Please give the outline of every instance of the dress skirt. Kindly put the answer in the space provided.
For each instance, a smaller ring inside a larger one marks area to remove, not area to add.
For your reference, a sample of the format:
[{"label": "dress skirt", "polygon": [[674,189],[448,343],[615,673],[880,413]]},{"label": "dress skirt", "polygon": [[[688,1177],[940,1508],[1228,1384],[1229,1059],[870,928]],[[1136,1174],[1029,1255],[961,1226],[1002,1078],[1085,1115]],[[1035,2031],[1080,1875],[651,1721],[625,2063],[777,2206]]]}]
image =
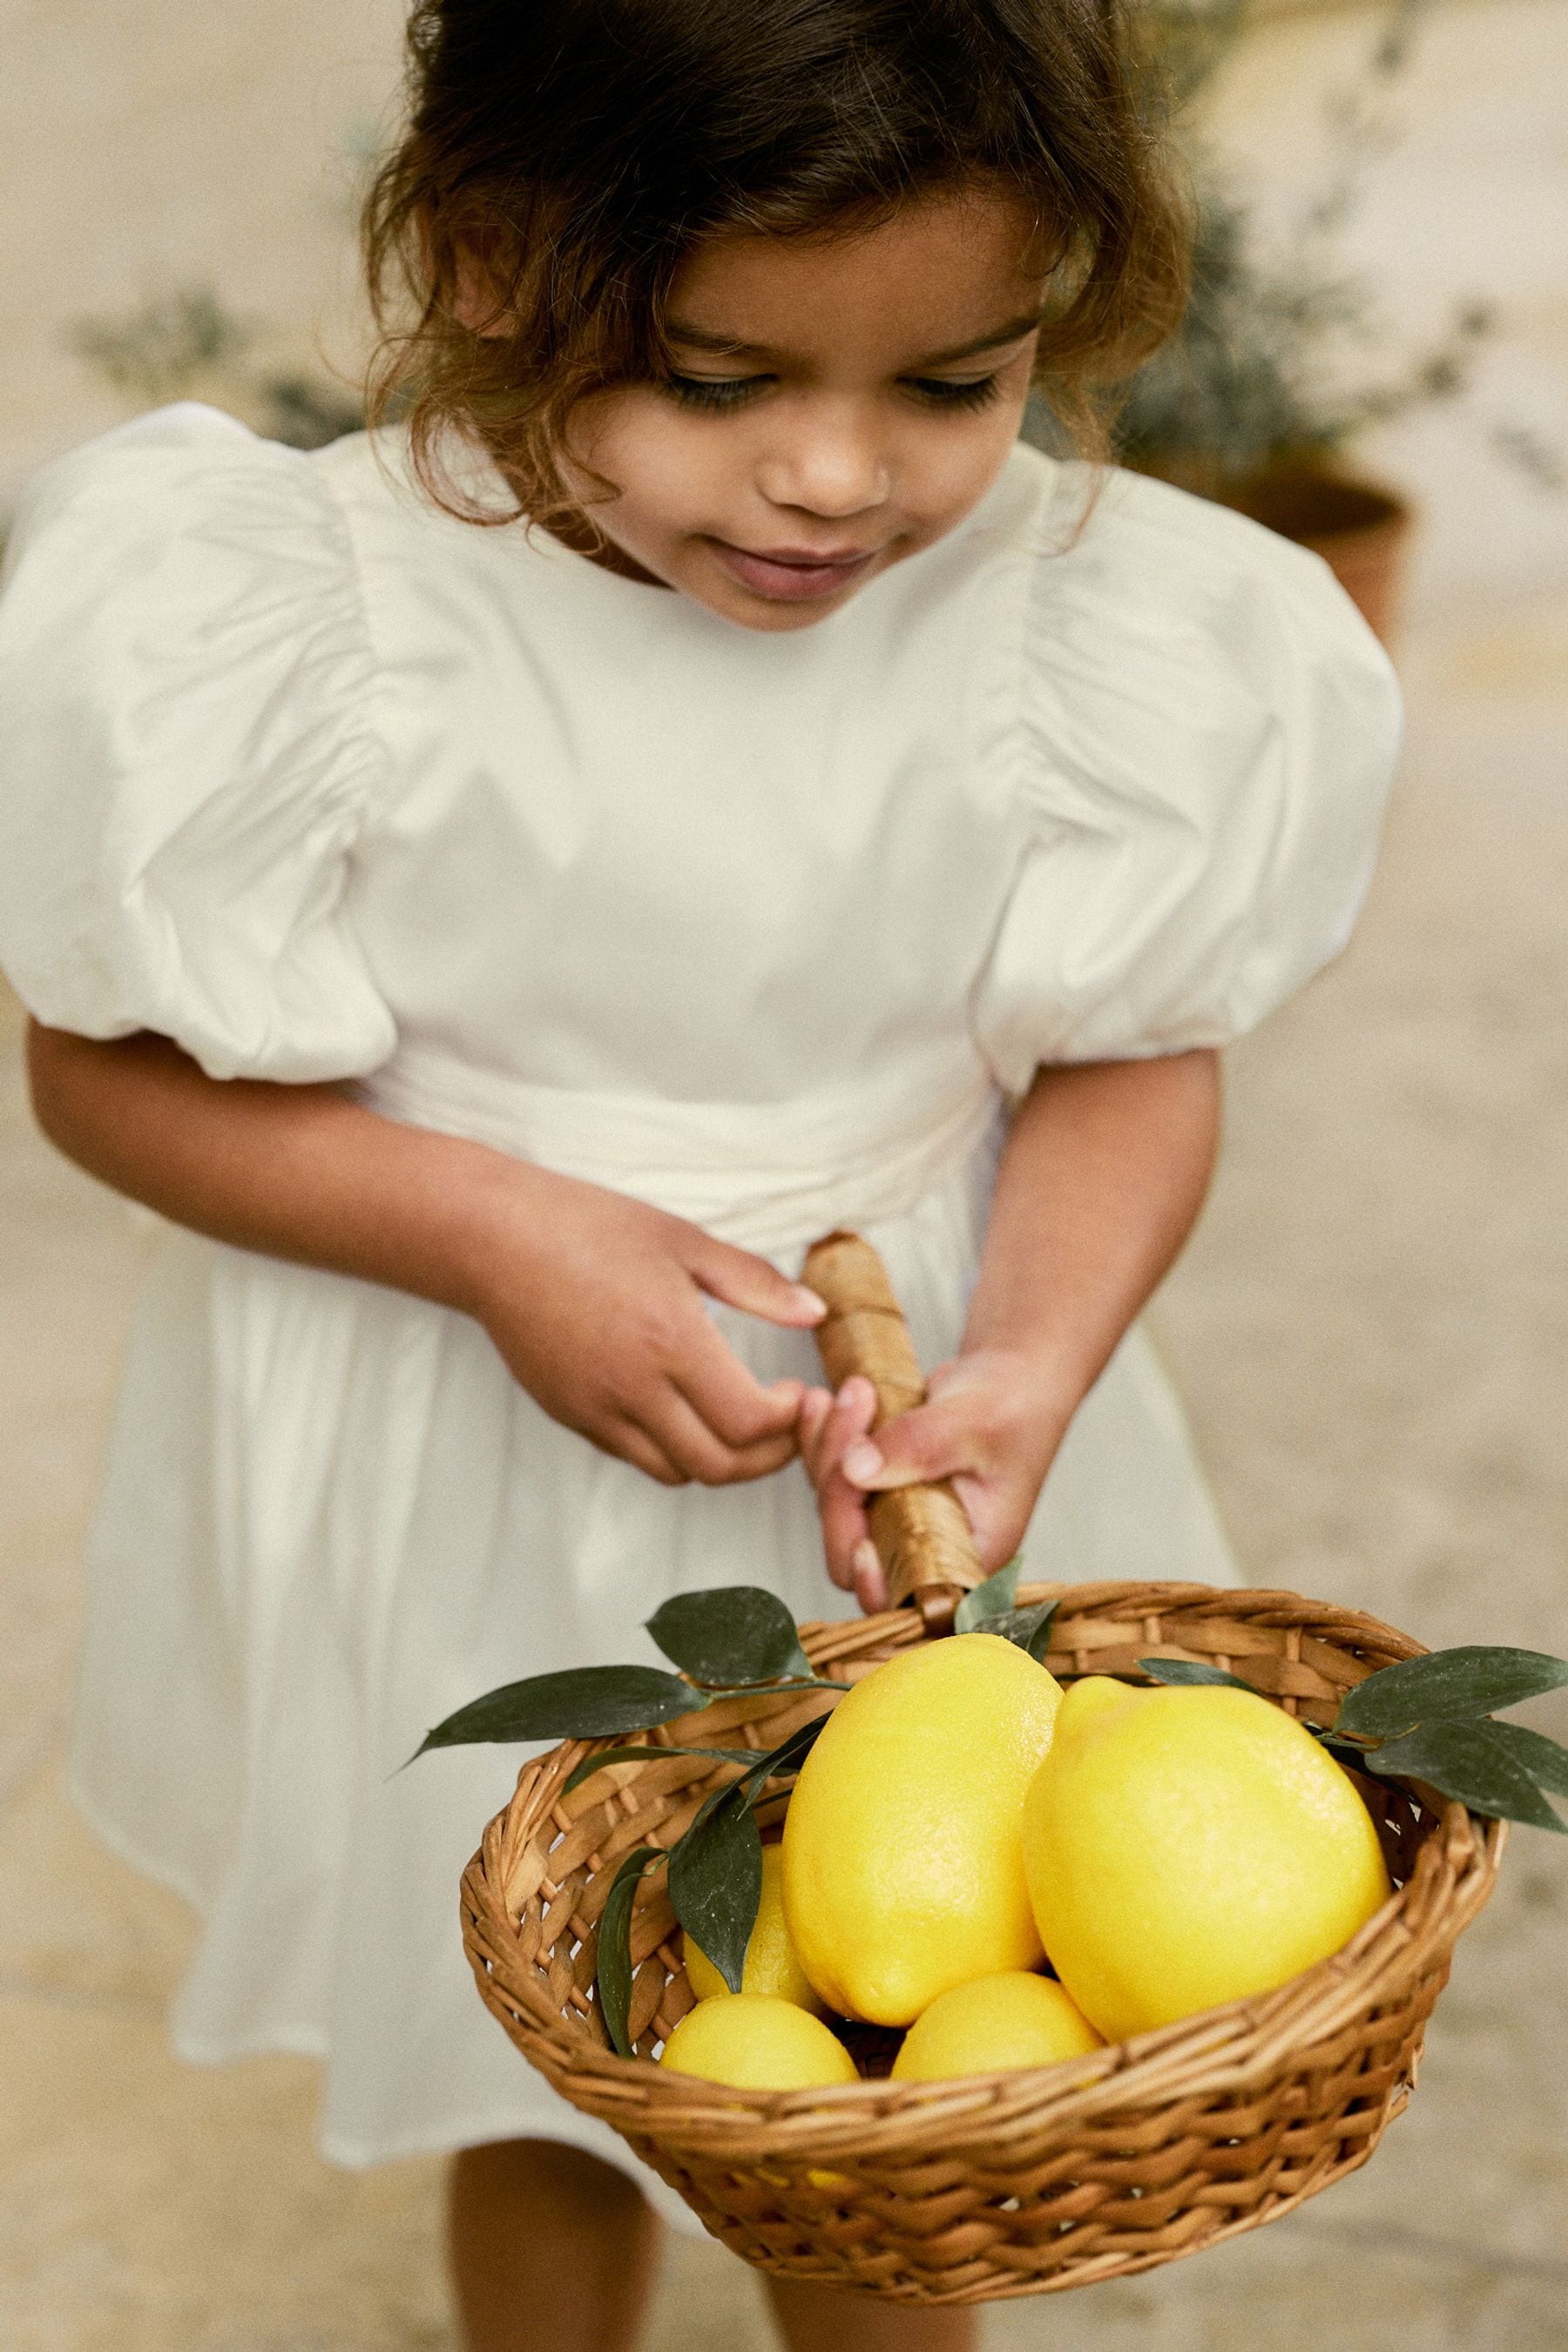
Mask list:
[{"label": "dress skirt", "polygon": [[[461,1314],[369,1285],[174,1234],[153,1270],[136,1324],[90,1555],[90,1604],[69,1769],[71,1794],[105,1841],[195,1907],[203,1933],[171,2021],[175,2051],[197,2063],[286,2050],[324,2061],[321,2152],[349,2167],[519,2136],[571,2141],[626,2168],[673,2220],[691,2219],[605,2126],[578,2114],[512,2048],[476,1996],[458,1929],[458,1877],[528,1750],[489,1746],[439,1751],[400,1771],[430,1725],[495,1685],[572,1664],[657,1658],[643,1625],[669,1594],[735,1581],[768,1584],[801,1619],[845,1615],[853,1604],[826,1580],[812,1494],[801,1467],[734,1488],[664,1488],[551,1421],[510,1376],[482,1328]],[[1023,1548],[1025,1577],[1236,1579],[1179,1408],[1143,1335],[1133,1329],[1079,1413],[1044,1490]],[[994,1129],[910,1209],[861,1226],[884,1255],[927,1366],[956,1349],[995,1168]],[[811,1339],[716,1306],[725,1335],[761,1379],[820,1377]]]}]

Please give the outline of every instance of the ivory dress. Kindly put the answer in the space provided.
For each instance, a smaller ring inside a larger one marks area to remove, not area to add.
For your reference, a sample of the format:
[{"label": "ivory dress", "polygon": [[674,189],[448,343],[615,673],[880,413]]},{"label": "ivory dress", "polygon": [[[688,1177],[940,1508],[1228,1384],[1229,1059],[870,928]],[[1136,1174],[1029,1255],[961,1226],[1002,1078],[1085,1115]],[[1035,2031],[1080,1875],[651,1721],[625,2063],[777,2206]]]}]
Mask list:
[{"label": "ivory dress", "polygon": [[[1367,883],[1398,724],[1388,664],[1320,562],[1234,515],[1146,479],[1112,474],[1077,541],[1087,477],[1021,446],[970,521],[797,634],[754,634],[525,532],[449,520],[412,488],[397,436],[298,455],[189,404],[119,429],[46,469],[24,499],[0,607],[0,957],[41,1021],[97,1037],[164,1032],[214,1076],[348,1083],[375,1109],[627,1191],[796,1270],[805,1244],[837,1223],[865,1229],[885,1255],[929,1365],[954,1350],[984,1226],[1004,1104],[1040,1063],[1217,1045],[1255,1024],[1342,947]],[[70,1784],[108,1842],[195,1906],[205,1931],[172,2020],[176,2048],[196,2061],[285,2049],[325,2059],[322,2148],[350,2165],[520,2134],[577,2141],[657,2182],[513,2053],[474,1995],[457,1932],[458,1875],[521,1760],[506,1748],[443,1752],[393,1778],[428,1725],[499,1682],[565,1664],[654,1656],[641,1625],[671,1591],[764,1580],[801,1616],[840,1614],[800,1468],[732,1490],[665,1489],[554,1423],[515,1385],[477,1323],[409,1297],[170,1232],[132,1342],[97,1528]],[[1077,1418],[1028,1532],[1026,1574],[1226,1579],[1234,1574],[1173,1394],[1134,1331]],[[811,1339],[716,1309],[737,1350],[763,1377],[816,1373]]]}]

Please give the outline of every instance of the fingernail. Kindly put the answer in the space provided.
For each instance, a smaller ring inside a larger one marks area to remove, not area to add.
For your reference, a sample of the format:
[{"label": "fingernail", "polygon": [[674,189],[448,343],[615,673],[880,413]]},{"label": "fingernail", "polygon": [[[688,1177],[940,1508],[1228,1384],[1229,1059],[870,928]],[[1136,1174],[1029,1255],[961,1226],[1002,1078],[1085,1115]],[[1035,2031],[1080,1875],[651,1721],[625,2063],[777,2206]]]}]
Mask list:
[{"label": "fingernail", "polygon": [[794,1301],[797,1307],[814,1321],[820,1321],[827,1313],[826,1302],[816,1293],[805,1286],[797,1285],[793,1287]]},{"label": "fingernail", "polygon": [[867,1485],[880,1475],[885,1468],[884,1459],[876,1446],[864,1441],[859,1441],[847,1449],[843,1458],[843,1471],[852,1483]]},{"label": "fingernail", "polygon": [[865,1576],[876,1570],[879,1566],[879,1559],[874,1545],[869,1539],[862,1539],[855,1545],[852,1556],[852,1567],[857,1576]]}]

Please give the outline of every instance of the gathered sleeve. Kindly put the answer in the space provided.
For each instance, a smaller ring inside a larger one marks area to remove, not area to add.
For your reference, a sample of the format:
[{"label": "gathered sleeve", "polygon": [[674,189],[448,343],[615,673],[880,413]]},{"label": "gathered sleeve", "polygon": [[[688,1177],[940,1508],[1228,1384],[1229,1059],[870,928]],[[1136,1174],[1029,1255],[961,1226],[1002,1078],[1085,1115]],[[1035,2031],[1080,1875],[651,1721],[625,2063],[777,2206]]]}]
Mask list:
[{"label": "gathered sleeve", "polygon": [[1237,515],[1149,479],[1112,474],[1077,544],[1033,561],[1024,614],[1011,761],[1023,842],[1015,883],[973,1003],[976,1042],[1003,1087],[1022,1093],[1039,1064],[1148,1056],[1226,1043],[1257,1024],[1343,948],[1369,883],[1399,738],[1399,699],[1389,661],[1321,560]]},{"label": "gathered sleeve", "polygon": [[212,1075],[301,1082],[363,1075],[392,1053],[395,1028],[344,915],[353,853],[384,765],[372,718],[374,676],[346,522],[307,457],[256,437],[220,413],[187,404],[137,420],[47,467],[29,487],[9,545],[0,611],[0,965],[42,1023],[102,1040],[150,1029],[173,1037]]}]

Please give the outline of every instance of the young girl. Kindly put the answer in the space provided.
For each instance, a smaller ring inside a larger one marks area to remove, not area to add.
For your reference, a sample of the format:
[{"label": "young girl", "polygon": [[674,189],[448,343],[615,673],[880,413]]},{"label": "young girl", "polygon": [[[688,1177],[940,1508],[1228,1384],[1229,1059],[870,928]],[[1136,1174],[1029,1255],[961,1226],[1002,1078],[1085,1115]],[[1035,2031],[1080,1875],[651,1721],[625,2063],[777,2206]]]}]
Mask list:
[{"label": "young girl", "polygon": [[[1215,1146],[1215,1055],[1338,950],[1365,886],[1396,724],[1387,665],[1319,562],[1215,505],[1016,444],[1032,383],[1094,455],[1092,389],[1156,341],[1181,304],[1182,230],[1139,112],[1116,7],[1027,0],[426,0],[413,21],[413,121],[372,202],[370,247],[384,289],[401,268],[413,323],[386,347],[378,430],[300,457],[197,406],[148,416],[47,469],[16,526],[1,632],[0,948],[30,1009],[37,1113],[62,1150],[174,1223],[136,1328],[99,1522],[71,1786],[108,1840],[198,1907],[205,1931],[174,2020],[177,2049],[200,2061],[285,2048],[326,2060],[323,2148],[346,2164],[456,2149],[450,2239],[462,2318],[475,2352],[608,2352],[633,2340],[663,2190],[609,2132],[571,2111],[508,2049],[472,1992],[456,1927],[456,1879],[516,1759],[451,1750],[394,1776],[428,1726],[485,1688],[533,1671],[638,1654],[643,1621],[674,1591],[765,1580],[804,1618],[831,1602],[823,1570],[876,1606],[867,1491],[953,1473],[991,1567],[1021,1549],[1026,1576],[1226,1578],[1228,1562],[1173,1400],[1132,1322],[1194,1217]],[[908,1306],[933,1400],[870,1444],[866,1386],[818,1388],[801,1251],[836,1223],[868,1231]],[[969,2321],[785,2287],[773,2299],[790,2346],[961,2347]]]}]

